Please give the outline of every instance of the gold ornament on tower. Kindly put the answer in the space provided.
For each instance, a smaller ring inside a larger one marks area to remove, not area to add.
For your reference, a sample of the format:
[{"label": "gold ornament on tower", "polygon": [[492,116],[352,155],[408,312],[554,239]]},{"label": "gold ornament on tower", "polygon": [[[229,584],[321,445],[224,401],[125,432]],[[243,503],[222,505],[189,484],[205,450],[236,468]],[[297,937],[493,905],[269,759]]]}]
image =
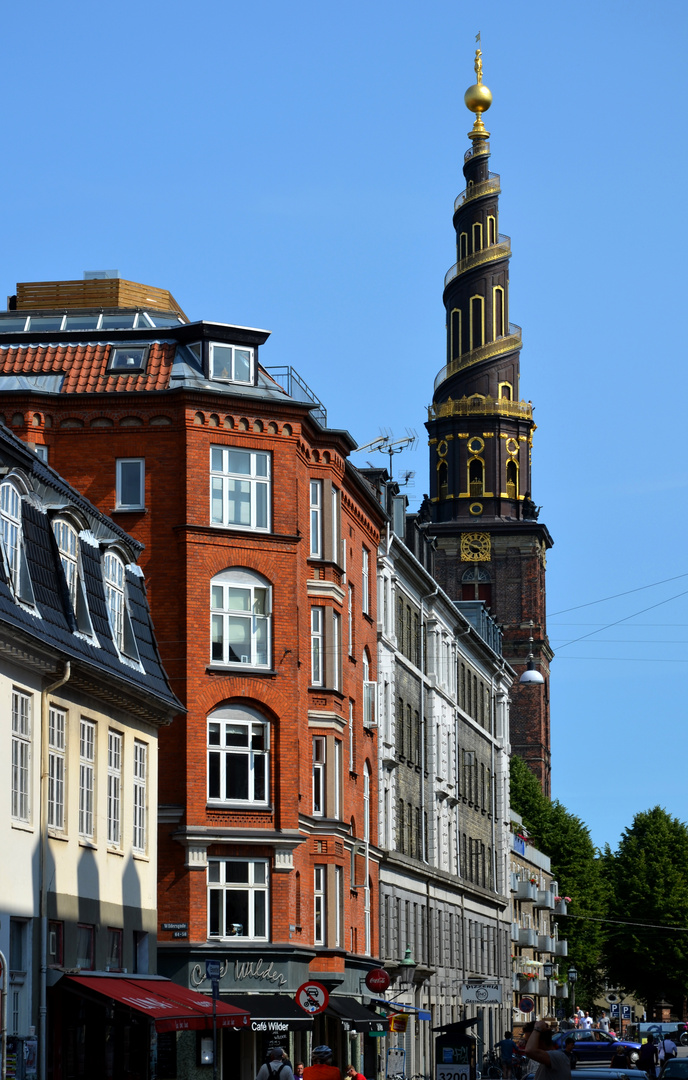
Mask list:
[{"label": "gold ornament on tower", "polygon": [[488,87],[482,83],[482,52],[479,47],[476,51],[474,66],[476,77],[476,83],[468,88],[464,96],[465,104],[470,111],[476,114],[473,128],[468,137],[472,140],[483,140],[489,138],[489,132],[485,129],[481,115],[488,110],[492,103],[492,94]]}]

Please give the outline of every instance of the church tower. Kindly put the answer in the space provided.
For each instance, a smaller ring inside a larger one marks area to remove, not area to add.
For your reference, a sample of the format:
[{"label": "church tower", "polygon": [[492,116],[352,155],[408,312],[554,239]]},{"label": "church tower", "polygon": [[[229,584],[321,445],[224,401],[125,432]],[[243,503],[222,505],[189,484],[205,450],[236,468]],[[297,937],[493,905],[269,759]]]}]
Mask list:
[{"label": "church tower", "polygon": [[504,629],[504,657],[520,675],[530,667],[534,681],[516,684],[511,707],[511,747],[531,768],[548,796],[550,789],[549,663],[553,656],[546,634],[545,583],[546,553],[553,541],[531,497],[531,465],[534,425],[532,403],[521,399],[519,362],[522,329],[510,322],[509,285],[510,238],[499,233],[500,176],[489,171],[490,145],[482,114],[491,106],[492,94],[482,81],[482,54],[478,48],[475,61],[476,83],[466,91],[465,104],[476,115],[464,161],[465,190],[455,200],[453,222],[456,233],[456,263],[445,276],[443,300],[446,309],[447,361],[435,379],[433,401],[428,411],[432,532],[437,536],[436,577],[452,600],[483,600]]}]

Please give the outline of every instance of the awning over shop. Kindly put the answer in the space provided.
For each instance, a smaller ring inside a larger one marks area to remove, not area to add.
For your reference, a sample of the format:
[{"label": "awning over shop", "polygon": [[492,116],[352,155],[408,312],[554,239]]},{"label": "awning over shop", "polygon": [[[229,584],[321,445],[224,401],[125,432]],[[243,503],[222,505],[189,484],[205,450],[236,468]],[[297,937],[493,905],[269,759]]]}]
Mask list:
[{"label": "awning over shop", "polygon": [[[136,978],[108,973],[66,977],[66,983],[85,989],[149,1016],[154,1021],[157,1032],[183,1030],[201,1030],[212,1026],[213,1003],[210,997],[191,990],[159,976]],[[216,1005],[217,1027],[248,1028],[250,1017],[248,1012],[219,1000]]]},{"label": "awning over shop", "polygon": [[351,1031],[366,1032],[378,1030],[387,1030],[389,1026],[389,1019],[372,1011],[364,1006],[354,998],[346,996],[330,996],[325,1013],[342,1021]]},{"label": "awning over shop", "polygon": [[255,1031],[312,1031],[314,1019],[303,1011],[289,994],[267,994],[257,993],[248,995],[236,994],[223,994],[221,999],[242,1010],[249,1012],[251,1017],[249,1029]]}]

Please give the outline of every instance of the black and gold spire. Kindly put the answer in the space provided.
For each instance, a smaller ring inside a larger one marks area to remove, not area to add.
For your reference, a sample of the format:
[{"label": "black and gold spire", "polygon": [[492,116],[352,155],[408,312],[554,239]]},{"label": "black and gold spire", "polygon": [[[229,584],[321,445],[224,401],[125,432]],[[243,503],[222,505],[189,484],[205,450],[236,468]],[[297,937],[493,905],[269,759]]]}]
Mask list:
[{"label": "black and gold spire", "polygon": [[[537,520],[538,512],[531,495],[531,456],[534,429],[532,404],[520,397],[521,328],[510,322],[509,285],[510,238],[499,232],[500,176],[489,171],[490,143],[483,117],[492,104],[492,93],[482,81],[482,52],[478,47],[475,58],[476,82],[465,92],[465,104],[475,116],[463,165],[466,186],[454,203],[453,223],[456,235],[456,262],[445,275],[443,301],[446,309],[447,361],[436,376],[427,425],[430,438],[430,477],[433,529],[438,539],[437,577],[454,600],[484,600],[504,627],[504,655],[519,672],[526,667],[532,619],[534,659],[546,682],[542,690],[529,689],[528,716],[519,714],[518,700],[512,708],[512,748],[527,760],[540,779],[545,791],[549,791],[549,738],[548,663],[551,656],[545,628],[545,551],[553,544],[547,528]],[[533,715],[534,695],[543,699]]]}]

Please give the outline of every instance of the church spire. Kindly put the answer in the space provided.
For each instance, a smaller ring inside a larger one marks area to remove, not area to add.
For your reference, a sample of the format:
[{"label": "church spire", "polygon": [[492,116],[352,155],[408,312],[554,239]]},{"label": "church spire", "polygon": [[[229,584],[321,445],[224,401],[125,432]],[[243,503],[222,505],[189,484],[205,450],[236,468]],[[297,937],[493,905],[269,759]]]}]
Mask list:
[{"label": "church spire", "polygon": [[463,163],[466,186],[454,203],[453,224],[456,236],[456,262],[445,275],[443,300],[446,311],[447,346],[446,361],[435,378],[433,400],[428,409],[432,530],[437,539],[436,577],[455,602],[484,601],[504,628],[504,656],[520,675],[530,660],[546,681],[540,690],[518,688],[512,707],[511,745],[536,773],[545,793],[549,793],[550,773],[548,665],[552,655],[547,639],[545,617],[545,554],[553,542],[532,498],[531,465],[534,425],[532,404],[520,398],[521,328],[509,321],[509,287],[510,237],[499,233],[500,176],[489,171],[490,141],[482,117],[492,103],[492,94],[483,81],[481,48],[477,48],[474,65],[476,81],[465,93],[465,104],[475,117]]}]

